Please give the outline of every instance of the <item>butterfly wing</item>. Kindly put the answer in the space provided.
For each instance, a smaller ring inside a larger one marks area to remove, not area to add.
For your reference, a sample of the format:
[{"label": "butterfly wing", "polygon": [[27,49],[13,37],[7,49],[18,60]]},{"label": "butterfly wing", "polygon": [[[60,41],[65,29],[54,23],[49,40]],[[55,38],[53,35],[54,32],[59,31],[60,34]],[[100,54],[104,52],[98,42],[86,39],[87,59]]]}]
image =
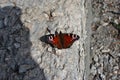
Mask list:
[{"label": "butterfly wing", "polygon": [[79,39],[79,36],[75,34],[63,34],[64,45],[63,43],[64,48],[69,48],[75,41]]},{"label": "butterfly wing", "polygon": [[40,40],[51,45],[53,47],[57,47],[55,48],[62,49],[69,48],[74,42],[75,41],[79,39],[79,36],[75,34],[71,34],[59,32],[61,33],[57,34],[59,33],[55,34],[46,35],[40,38]]},{"label": "butterfly wing", "polygon": [[47,40],[49,44],[53,46],[54,47],[58,47],[56,48],[61,49],[62,46],[60,42],[59,34],[55,35],[54,34],[50,34],[48,37],[48,40]]}]

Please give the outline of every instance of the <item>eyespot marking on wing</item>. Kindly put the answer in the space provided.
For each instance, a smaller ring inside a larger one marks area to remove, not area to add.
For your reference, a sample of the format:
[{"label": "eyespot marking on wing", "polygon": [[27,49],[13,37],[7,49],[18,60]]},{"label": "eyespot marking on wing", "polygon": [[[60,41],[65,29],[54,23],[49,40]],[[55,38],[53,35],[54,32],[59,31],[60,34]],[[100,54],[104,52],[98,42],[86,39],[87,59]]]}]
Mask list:
[{"label": "eyespot marking on wing", "polygon": [[53,36],[49,36],[49,41],[53,41]]},{"label": "eyespot marking on wing", "polygon": [[72,39],[77,39],[79,37],[75,34],[73,34],[72,37]]}]

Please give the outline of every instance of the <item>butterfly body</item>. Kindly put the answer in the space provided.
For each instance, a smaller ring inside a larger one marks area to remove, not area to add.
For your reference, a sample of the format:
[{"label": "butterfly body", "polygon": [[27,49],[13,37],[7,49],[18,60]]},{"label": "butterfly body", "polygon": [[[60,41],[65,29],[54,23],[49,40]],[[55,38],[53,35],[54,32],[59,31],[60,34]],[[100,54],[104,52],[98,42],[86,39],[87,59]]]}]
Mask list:
[{"label": "butterfly body", "polygon": [[67,33],[61,33],[63,32],[57,33],[57,32],[54,34],[46,35],[44,39],[44,43],[45,42],[49,44],[54,47],[58,48],[59,49],[65,49],[70,47],[75,41],[79,39],[79,36],[75,34]]}]

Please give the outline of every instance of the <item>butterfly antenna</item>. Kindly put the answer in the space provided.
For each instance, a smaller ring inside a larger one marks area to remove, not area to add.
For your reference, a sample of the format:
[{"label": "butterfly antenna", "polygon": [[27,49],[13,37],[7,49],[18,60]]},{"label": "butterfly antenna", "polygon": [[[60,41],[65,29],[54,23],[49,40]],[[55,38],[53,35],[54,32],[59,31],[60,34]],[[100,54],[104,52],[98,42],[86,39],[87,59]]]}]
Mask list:
[{"label": "butterfly antenna", "polygon": [[47,28],[47,30],[50,34],[52,32]]},{"label": "butterfly antenna", "polygon": [[56,36],[58,33],[56,30],[55,32]]}]

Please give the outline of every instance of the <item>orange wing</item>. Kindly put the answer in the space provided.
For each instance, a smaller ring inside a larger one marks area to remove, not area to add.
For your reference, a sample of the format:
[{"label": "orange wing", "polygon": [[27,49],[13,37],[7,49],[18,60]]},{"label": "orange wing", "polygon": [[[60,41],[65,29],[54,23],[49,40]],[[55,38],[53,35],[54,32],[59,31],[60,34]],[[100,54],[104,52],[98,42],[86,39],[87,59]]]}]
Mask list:
[{"label": "orange wing", "polygon": [[62,46],[60,42],[59,34],[55,35],[50,34],[52,35],[48,36],[54,38],[51,40],[52,39],[48,39],[48,43],[50,43],[53,47],[57,47],[57,48],[61,49]]},{"label": "orange wing", "polygon": [[74,42],[75,41],[79,39],[79,36],[75,34],[69,34],[60,32],[58,35],[58,33],[54,35],[55,34],[52,34],[48,35],[47,43],[48,43],[54,47],[59,48],[57,49],[62,49],[69,48]]},{"label": "orange wing", "polygon": [[75,34],[63,34],[63,41],[64,39],[63,44],[64,48],[69,48],[74,42],[75,41],[79,39],[79,36]]}]

